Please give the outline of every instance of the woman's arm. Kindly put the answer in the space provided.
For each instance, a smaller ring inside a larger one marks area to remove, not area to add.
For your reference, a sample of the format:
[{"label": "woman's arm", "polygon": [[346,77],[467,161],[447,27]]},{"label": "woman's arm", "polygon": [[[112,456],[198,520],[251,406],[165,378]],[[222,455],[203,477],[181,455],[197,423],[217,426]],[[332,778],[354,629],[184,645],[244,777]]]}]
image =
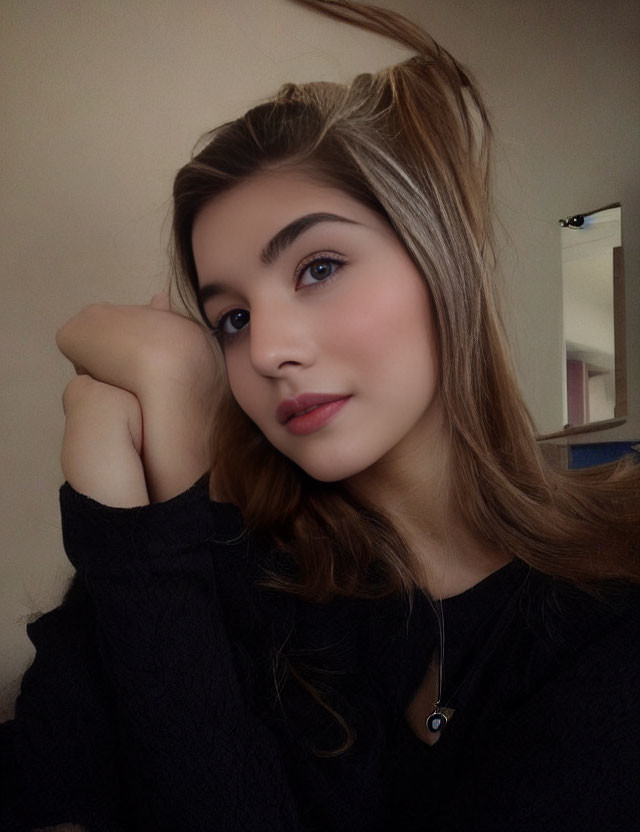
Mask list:
[{"label": "woman's arm", "polygon": [[143,505],[150,502],[141,458],[142,440],[142,411],[134,394],[84,375],[75,376],[64,392],[65,427],[61,457],[62,470],[66,480],[78,491],[104,504],[123,508]]},{"label": "woman's arm", "polygon": [[[209,442],[212,394],[218,373],[210,342],[204,330],[194,322],[170,310],[166,295],[160,294],[147,306],[123,306],[97,304],[87,307],[63,326],[57,334],[57,345],[79,372],[123,392],[119,398],[115,393],[102,414],[99,401],[108,391],[89,384],[73,384],[65,399],[76,410],[76,416],[67,415],[68,427],[63,455],[63,470],[71,484],[82,483],[78,490],[106,504],[118,506],[165,501],[182,492],[209,468]],[[108,437],[108,445],[115,454],[106,468],[101,464],[108,461],[105,454],[97,467],[97,454],[90,451],[97,443],[97,434]],[[133,451],[142,459],[147,496],[142,492]],[[119,426],[108,424],[114,414]],[[115,448],[119,437],[122,441],[119,453]],[[86,395],[88,402],[80,403]]]},{"label": "woman's arm", "polygon": [[67,419],[62,462],[68,482],[60,491],[65,549],[87,591],[96,617],[98,651],[116,702],[124,783],[135,799],[139,828],[210,830],[211,818],[228,830],[298,829],[297,812],[278,740],[254,712],[252,679],[234,645],[239,635],[227,629],[214,565],[220,558],[237,562],[239,577],[234,595],[226,601],[251,613],[255,599],[251,583],[245,579],[247,540],[238,517],[229,506],[212,505],[204,481],[185,491],[207,468],[208,398],[216,373],[210,345],[198,325],[162,308],[97,306],[86,309],[58,333],[59,347],[86,376],[75,379],[65,395]]},{"label": "woman's arm", "polygon": [[[135,800],[139,829],[171,830],[180,828],[207,832],[214,816],[220,829],[262,832],[265,828],[290,832],[299,828],[296,805],[279,739],[260,717],[256,701],[256,668],[248,663],[248,643],[265,638],[264,650],[269,652],[269,628],[260,629],[259,594],[252,581],[261,549],[244,531],[240,515],[229,506],[210,502],[204,479],[173,499],[132,509],[106,507],[74,491],[67,483],[60,492],[65,549],[87,591],[95,614],[98,651],[116,703],[123,783]],[[219,580],[220,573],[234,575],[229,581]]]}]

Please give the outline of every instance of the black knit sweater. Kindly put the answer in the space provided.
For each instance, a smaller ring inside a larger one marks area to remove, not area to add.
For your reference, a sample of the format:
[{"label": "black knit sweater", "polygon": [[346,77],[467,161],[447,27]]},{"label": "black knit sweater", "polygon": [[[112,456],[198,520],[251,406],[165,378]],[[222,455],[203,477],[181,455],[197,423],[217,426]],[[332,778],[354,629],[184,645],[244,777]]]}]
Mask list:
[{"label": "black knit sweater", "polygon": [[[456,712],[436,746],[424,745],[409,729],[403,714],[425,672],[437,642],[437,622],[428,600],[418,592],[410,617],[406,600],[337,600],[325,605],[308,604],[257,585],[263,567],[286,568],[284,557],[246,532],[235,508],[209,502],[205,479],[174,500],[137,509],[109,509],[63,485],[61,497],[65,549],[78,574],[63,604],[26,627],[37,656],[24,677],[14,720],[0,726],[0,830],[15,832],[71,821],[97,832],[106,831],[354,832],[430,830],[437,832],[629,831],[640,828],[640,592],[628,586],[609,590],[600,601],[513,560],[468,591],[443,602],[447,644],[443,701]],[[338,721],[291,674],[275,684],[273,667],[277,654],[286,659],[346,721],[357,737],[350,751],[335,757],[316,753],[341,746],[346,734]]]}]

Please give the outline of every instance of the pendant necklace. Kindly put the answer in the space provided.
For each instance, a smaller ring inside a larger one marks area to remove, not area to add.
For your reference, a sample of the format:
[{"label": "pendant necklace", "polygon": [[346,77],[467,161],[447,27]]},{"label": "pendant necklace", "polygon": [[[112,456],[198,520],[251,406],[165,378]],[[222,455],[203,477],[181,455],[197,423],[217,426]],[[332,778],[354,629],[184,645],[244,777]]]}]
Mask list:
[{"label": "pendant necklace", "polygon": [[441,703],[443,684],[445,640],[444,617],[442,603],[441,599],[437,599],[437,611],[435,605],[433,608],[436,614],[438,621],[439,636],[438,653],[438,664],[436,680],[436,696],[433,710],[426,719],[425,726],[428,732],[433,735],[439,735],[452,717],[454,713],[454,709],[447,707],[441,707]]},{"label": "pendant necklace", "polygon": [[[449,697],[449,701],[455,699],[459,707],[463,703],[457,699],[460,691],[464,686],[466,701],[470,697],[483,668],[507,629],[514,615],[528,581],[531,568],[529,566],[522,581],[512,593],[504,609],[497,615],[497,621],[487,638],[483,648],[479,653],[470,672]],[[431,598],[430,603],[438,621],[439,640],[438,646],[435,702],[431,713],[426,717],[425,728],[432,736],[439,736],[454,714],[454,708],[442,706],[445,651],[445,637],[444,614],[442,598],[434,602]]]}]

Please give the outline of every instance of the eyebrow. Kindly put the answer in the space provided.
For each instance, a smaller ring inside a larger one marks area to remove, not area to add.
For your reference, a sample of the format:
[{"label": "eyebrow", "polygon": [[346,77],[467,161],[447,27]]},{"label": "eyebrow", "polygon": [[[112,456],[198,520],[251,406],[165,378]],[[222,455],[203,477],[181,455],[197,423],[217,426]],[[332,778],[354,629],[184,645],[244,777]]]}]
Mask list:
[{"label": "eyebrow", "polygon": [[[260,255],[261,262],[265,265],[270,265],[278,259],[287,248],[291,246],[299,236],[317,224],[329,222],[338,222],[358,225],[357,221],[332,213],[319,212],[308,214],[295,219],[277,232],[263,249]],[[224,289],[220,284],[210,283],[198,290],[199,301],[201,305],[210,298],[221,293]]]}]

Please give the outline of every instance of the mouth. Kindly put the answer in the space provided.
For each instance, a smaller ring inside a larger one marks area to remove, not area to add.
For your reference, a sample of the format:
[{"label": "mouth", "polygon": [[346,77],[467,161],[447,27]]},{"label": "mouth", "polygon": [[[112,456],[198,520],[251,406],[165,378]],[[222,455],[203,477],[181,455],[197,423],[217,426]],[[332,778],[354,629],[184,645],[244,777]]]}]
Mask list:
[{"label": "mouth", "polygon": [[315,394],[311,393],[302,395],[281,402],[276,411],[277,420],[294,434],[301,435],[312,432],[323,426],[346,404],[350,397],[338,394]]},{"label": "mouth", "polygon": [[324,394],[306,393],[290,399],[285,400],[278,405],[276,412],[278,420],[281,424],[285,424],[291,419],[308,413],[322,405],[348,398],[348,397],[338,394]]}]

